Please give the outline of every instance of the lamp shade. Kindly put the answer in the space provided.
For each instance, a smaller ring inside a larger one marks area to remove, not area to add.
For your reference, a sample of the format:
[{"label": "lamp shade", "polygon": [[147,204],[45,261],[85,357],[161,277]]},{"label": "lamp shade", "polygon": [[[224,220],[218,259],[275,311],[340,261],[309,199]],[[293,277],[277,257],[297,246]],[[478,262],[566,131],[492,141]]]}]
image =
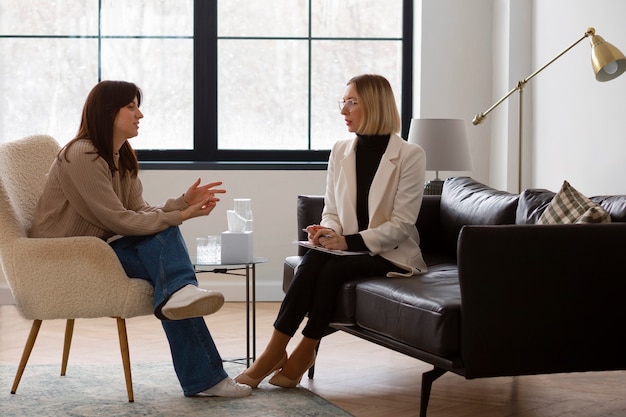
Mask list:
[{"label": "lamp shade", "polygon": [[411,120],[408,142],[420,145],[424,150],[426,154],[426,170],[443,171],[470,171],[472,167],[464,120],[460,119],[426,119],[416,118]]},{"label": "lamp shade", "polygon": [[611,44],[607,42],[599,35],[593,35],[590,40],[592,51],[592,64],[596,77],[596,81],[608,81],[617,77],[626,71],[626,58],[621,51]]}]

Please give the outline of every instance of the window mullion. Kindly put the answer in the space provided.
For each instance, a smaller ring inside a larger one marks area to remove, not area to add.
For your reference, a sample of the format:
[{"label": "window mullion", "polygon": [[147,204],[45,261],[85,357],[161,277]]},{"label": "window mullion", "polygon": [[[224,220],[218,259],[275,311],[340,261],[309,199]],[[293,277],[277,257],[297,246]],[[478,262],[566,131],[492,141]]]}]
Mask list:
[{"label": "window mullion", "polygon": [[217,0],[195,0],[194,5],[194,113],[194,159],[205,161],[217,160],[217,83]]}]

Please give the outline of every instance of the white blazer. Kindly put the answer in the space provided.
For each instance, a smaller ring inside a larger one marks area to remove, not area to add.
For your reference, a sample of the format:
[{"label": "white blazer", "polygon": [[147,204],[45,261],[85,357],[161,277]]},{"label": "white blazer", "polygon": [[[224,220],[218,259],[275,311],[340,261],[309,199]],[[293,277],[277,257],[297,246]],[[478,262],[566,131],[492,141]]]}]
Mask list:
[{"label": "white blazer", "polygon": [[[424,150],[418,145],[406,142],[396,134],[392,134],[372,182],[368,200],[369,224],[367,229],[359,232],[372,255],[379,255],[406,271],[406,274],[388,272],[387,276],[408,276],[425,273],[427,269],[419,245],[419,236],[415,225],[421,206],[424,188],[426,157]],[[356,207],[356,150],[357,138],[339,141],[334,144],[329,158],[324,208],[322,214],[321,225],[332,229],[342,235],[359,234]]]}]

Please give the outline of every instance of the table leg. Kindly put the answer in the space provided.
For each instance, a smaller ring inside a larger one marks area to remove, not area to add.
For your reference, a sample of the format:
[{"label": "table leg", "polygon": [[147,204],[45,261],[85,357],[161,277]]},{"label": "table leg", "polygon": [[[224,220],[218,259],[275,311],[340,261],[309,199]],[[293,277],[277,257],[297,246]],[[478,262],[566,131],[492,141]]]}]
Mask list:
[{"label": "table leg", "polygon": [[[245,264],[246,292],[246,366],[249,367],[256,359],[256,266],[255,262]],[[195,269],[195,273],[207,272],[228,274],[232,271],[236,270],[241,271],[243,267],[239,266],[230,268],[227,266],[221,266],[211,269],[203,269],[201,270]],[[243,275],[240,273],[235,273],[232,275]],[[241,361],[241,358],[234,361]],[[265,259],[260,262],[265,262]]]},{"label": "table leg", "polygon": [[250,266],[248,263],[246,266],[246,366],[250,368],[250,357],[251,359],[250,352]]},{"label": "table leg", "polygon": [[256,271],[255,264],[252,264],[252,360],[255,361],[256,359]]}]

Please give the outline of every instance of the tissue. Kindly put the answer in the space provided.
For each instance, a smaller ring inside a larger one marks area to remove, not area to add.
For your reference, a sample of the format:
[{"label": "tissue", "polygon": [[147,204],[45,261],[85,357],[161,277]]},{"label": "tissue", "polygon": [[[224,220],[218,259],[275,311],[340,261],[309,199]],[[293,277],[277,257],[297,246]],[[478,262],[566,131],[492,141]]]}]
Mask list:
[{"label": "tissue", "polygon": [[248,221],[234,210],[227,210],[226,215],[227,213],[228,232],[244,232],[246,228],[246,222]]},{"label": "tissue", "polygon": [[252,262],[254,258],[253,253],[252,215],[250,207],[250,199],[235,199],[235,210],[227,210],[227,215],[228,231],[221,233],[221,264],[239,264]]}]

